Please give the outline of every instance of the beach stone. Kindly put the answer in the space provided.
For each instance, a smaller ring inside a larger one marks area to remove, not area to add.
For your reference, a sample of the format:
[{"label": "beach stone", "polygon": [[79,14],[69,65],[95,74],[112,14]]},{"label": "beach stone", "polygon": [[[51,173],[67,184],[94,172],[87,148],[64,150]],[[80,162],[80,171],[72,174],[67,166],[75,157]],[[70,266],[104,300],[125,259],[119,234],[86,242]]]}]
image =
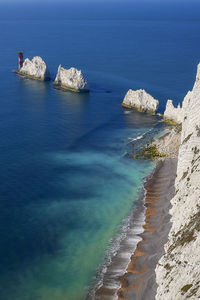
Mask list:
[{"label": "beach stone", "polygon": [[158,262],[156,269],[156,279],[158,286],[156,297],[157,300],[188,299],[200,299],[200,183],[200,112],[200,66],[198,64],[196,80],[192,91],[189,91],[184,100],[182,107],[184,111],[184,117],[182,121],[181,144],[179,148],[177,171],[175,183],[176,194],[171,201],[172,207],[170,211],[172,226],[168,237],[168,241],[164,246],[165,253]]},{"label": "beach stone", "polygon": [[28,59],[30,58],[26,58],[21,69],[20,69],[18,73],[24,75],[25,75],[34,79],[44,80],[50,80],[50,73],[46,65],[46,64],[41,57],[37,56],[36,56],[31,60]]},{"label": "beach stone", "polygon": [[135,90],[129,89],[123,101],[122,106],[128,108],[130,108],[143,112],[155,113],[157,110],[159,105],[159,101],[155,99],[143,89]]},{"label": "beach stone", "polygon": [[54,83],[55,84],[60,86],[63,88],[71,90],[77,92],[85,91],[89,91],[89,86],[87,81],[84,77],[82,71],[75,68],[66,69],[59,65],[56,77]]}]

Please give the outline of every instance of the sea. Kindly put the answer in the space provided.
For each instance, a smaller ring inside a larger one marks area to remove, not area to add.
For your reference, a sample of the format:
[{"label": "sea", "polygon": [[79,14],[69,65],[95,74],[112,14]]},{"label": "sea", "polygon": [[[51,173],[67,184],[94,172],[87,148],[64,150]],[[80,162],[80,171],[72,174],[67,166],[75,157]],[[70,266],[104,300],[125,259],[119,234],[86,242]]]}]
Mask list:
[{"label": "sea", "polygon": [[[122,108],[121,104],[128,89],[144,89],[160,102],[159,112],[163,113],[167,99],[173,99],[175,105],[182,101],[187,91],[192,88],[198,63],[200,59],[200,2],[194,0],[170,1],[146,0],[136,1],[93,1],[55,2],[41,0],[40,2],[10,1],[0,3],[0,195],[0,300],[82,300],[86,298],[89,290],[92,296],[95,288],[101,286],[105,273],[119,249],[131,222],[139,218],[136,207],[140,201],[143,206],[144,191],[143,186],[145,179],[155,167],[155,163],[147,160],[134,160],[131,151],[138,143],[143,144],[165,129],[161,117],[137,112]],[[12,72],[17,66],[17,51],[23,51],[25,57],[41,56],[47,64],[54,80],[59,64],[67,68],[74,67],[82,70],[90,85],[91,93],[76,93],[55,89],[52,82],[42,82],[18,76]]]}]

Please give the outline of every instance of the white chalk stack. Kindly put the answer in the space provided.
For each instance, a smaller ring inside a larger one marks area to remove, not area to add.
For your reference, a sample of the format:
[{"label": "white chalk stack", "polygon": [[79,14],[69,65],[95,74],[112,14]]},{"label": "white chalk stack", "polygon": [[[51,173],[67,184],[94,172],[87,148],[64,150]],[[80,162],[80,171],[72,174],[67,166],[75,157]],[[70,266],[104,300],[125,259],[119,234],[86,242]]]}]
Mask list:
[{"label": "white chalk stack", "polygon": [[37,56],[36,56],[31,60],[30,61],[27,57],[24,62],[22,66],[18,72],[18,73],[34,79],[42,80],[43,81],[50,80],[50,73],[48,69],[46,64],[41,57]]},{"label": "white chalk stack", "polygon": [[66,89],[77,92],[88,92],[89,90],[89,86],[86,80],[83,75],[82,71],[75,68],[66,69],[59,65],[56,77],[54,83],[55,84],[65,89]]},{"label": "white chalk stack", "polygon": [[159,101],[155,99],[143,89],[137,90],[135,91],[131,89],[129,89],[129,90],[125,96],[125,97],[122,104],[123,107],[130,108],[143,112],[154,113],[157,111],[159,105]]}]

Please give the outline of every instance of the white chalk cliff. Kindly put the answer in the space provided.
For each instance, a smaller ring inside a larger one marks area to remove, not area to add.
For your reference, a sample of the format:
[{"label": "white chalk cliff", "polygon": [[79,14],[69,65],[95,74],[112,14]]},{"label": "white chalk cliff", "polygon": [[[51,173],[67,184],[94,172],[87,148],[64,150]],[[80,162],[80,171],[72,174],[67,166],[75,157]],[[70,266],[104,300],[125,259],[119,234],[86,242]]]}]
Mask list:
[{"label": "white chalk cliff", "polygon": [[196,80],[192,91],[187,94],[183,103],[184,116],[182,122],[181,144],[179,150],[178,158],[177,175],[175,183],[176,192],[175,197],[171,200],[172,206],[170,211],[171,217],[172,227],[170,231],[167,244],[165,246],[165,253],[157,264],[156,273],[156,279],[158,286],[156,300],[169,300],[200,299],[200,65],[198,65]]},{"label": "white chalk cliff", "polygon": [[173,102],[172,100],[168,100],[166,106],[166,108],[164,114],[164,120],[169,121],[171,121],[178,124],[181,124],[183,121],[184,120],[187,109],[188,102],[190,98],[191,91],[189,91],[185,97],[182,103],[182,108],[179,103],[177,107],[176,108],[173,104]]},{"label": "white chalk cliff", "polygon": [[54,83],[62,87],[63,88],[78,92],[85,91],[89,91],[89,86],[86,80],[83,75],[82,71],[74,68],[66,69],[59,65],[58,72],[57,70],[57,75],[55,79]]},{"label": "white chalk cliff", "polygon": [[179,124],[182,123],[183,119],[183,110],[180,106],[180,104],[179,103],[177,107],[178,108],[174,107],[173,102],[172,100],[168,100],[166,106],[166,108],[164,114],[164,119],[167,120],[174,122]]},{"label": "white chalk cliff", "polygon": [[157,111],[159,103],[158,100],[155,99],[149,94],[144,90],[140,89],[135,91],[131,89],[129,89],[129,90],[125,96],[125,97],[122,104],[123,107],[132,108],[143,112],[147,112],[154,113]]},{"label": "white chalk cliff", "polygon": [[38,56],[36,56],[30,61],[27,57],[25,60],[21,69],[20,69],[19,73],[35,79],[44,80],[49,80],[50,78],[50,74],[45,62],[44,62],[42,58]]}]

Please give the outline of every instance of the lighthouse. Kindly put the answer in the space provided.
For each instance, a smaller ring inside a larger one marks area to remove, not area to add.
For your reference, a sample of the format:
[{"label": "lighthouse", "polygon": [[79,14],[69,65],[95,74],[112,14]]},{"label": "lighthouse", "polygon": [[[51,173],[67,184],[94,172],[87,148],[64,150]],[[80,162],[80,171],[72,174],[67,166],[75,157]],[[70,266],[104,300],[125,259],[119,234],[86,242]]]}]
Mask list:
[{"label": "lighthouse", "polygon": [[19,72],[22,67],[23,65],[23,52],[18,52],[18,66]]}]

